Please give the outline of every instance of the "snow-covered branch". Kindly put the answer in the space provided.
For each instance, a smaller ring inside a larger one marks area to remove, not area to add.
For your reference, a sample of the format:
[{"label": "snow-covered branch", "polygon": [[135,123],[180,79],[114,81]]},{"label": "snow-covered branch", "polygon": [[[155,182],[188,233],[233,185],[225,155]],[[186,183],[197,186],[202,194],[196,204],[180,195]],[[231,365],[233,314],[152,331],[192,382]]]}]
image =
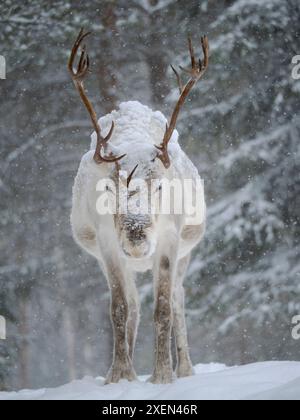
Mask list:
[{"label": "snow-covered branch", "polygon": [[69,121],[71,122],[66,122],[59,124],[55,124],[47,127],[42,130],[38,133],[31,139],[14,150],[10,153],[8,155],[4,160],[3,171],[5,173],[11,163],[17,159],[25,153],[29,148],[36,146],[38,142],[46,138],[56,132],[62,130],[73,128],[90,128],[90,124],[86,121]]}]

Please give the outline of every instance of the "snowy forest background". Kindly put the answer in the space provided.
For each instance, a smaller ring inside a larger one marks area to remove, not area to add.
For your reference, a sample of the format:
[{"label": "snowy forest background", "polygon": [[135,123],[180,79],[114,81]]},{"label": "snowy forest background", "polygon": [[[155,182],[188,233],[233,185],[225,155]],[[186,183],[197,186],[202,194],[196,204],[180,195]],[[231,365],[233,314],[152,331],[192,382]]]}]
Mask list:
[{"label": "snowy forest background", "polygon": [[[0,53],[7,59],[7,80],[0,80],[0,226],[0,314],[7,318],[7,341],[0,341],[0,389],[32,388],[58,385],[86,375],[105,375],[111,359],[112,339],[109,317],[109,297],[106,283],[96,261],[81,251],[72,239],[69,221],[72,184],[81,156],[89,147],[90,121],[74,89],[65,65],[70,47],[81,26],[94,32],[89,41],[93,72],[87,84],[99,115],[109,112],[124,100],[137,100],[169,116],[178,92],[169,64],[183,64],[188,60],[186,40],[187,34],[192,34],[195,41],[206,32],[211,42],[211,63],[207,75],[197,86],[182,114],[178,126],[181,144],[197,166],[205,181],[208,206],[208,226],[206,238],[195,252],[186,282],[188,323],[192,358],[195,363],[217,361],[230,365],[266,360],[300,360],[299,343],[291,338],[291,318],[300,313],[300,219],[300,142],[300,82],[292,78],[292,57],[300,53],[299,34],[300,0],[162,0],[18,1],[2,0],[0,7]],[[138,374],[151,371],[153,354],[152,287],[150,278],[148,274],[138,280],[142,304],[142,317],[135,359]]]}]

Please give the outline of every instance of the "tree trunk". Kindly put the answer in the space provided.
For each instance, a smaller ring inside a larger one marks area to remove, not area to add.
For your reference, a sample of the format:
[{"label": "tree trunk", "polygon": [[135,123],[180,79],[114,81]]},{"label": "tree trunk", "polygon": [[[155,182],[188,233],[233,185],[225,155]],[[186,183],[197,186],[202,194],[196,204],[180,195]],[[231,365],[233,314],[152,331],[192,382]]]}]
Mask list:
[{"label": "tree trunk", "polygon": [[28,314],[29,310],[28,299],[26,296],[20,296],[20,308],[19,315],[20,313],[19,330],[19,335],[21,339],[21,342],[19,350],[19,356],[20,378],[20,387],[23,389],[27,389],[30,387],[29,376],[28,367],[29,369],[29,347],[28,336],[29,332],[28,325]]}]

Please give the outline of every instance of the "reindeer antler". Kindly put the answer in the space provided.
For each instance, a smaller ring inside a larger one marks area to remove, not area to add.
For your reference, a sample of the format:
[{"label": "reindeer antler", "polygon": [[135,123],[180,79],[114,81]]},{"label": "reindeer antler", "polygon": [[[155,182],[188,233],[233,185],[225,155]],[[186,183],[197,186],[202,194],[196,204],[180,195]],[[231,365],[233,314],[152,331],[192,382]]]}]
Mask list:
[{"label": "reindeer antler", "polygon": [[186,69],[180,66],[180,69],[187,73],[191,76],[188,82],[184,85],[182,81],[181,77],[174,67],[172,65],[171,67],[174,72],[176,76],[179,88],[180,96],[173,111],[169,126],[167,123],[162,145],[156,147],[160,152],[157,156],[162,162],[166,168],[169,168],[171,164],[170,159],[168,152],[168,144],[171,138],[176,125],[177,120],[180,110],[193,87],[197,83],[207,70],[209,61],[209,45],[207,35],[201,38],[202,49],[204,56],[203,62],[200,58],[197,63],[196,61],[192,41],[190,37],[188,39],[189,49],[191,60],[191,69]]},{"label": "reindeer antler", "polygon": [[[128,189],[130,184],[130,183],[132,180],[133,176],[135,173],[139,165],[138,163],[134,168],[129,175],[126,180],[126,185]],[[115,164],[116,165],[116,169],[119,179],[120,177],[121,167],[118,160]]]},{"label": "reindeer antler", "polygon": [[95,162],[99,164],[104,162],[111,163],[121,160],[125,155],[117,157],[111,154],[110,157],[104,157],[101,153],[110,139],[114,129],[114,123],[113,121],[109,132],[104,138],[101,134],[101,130],[96,113],[91,103],[88,98],[85,90],[83,81],[89,71],[89,57],[86,51],[86,47],[85,45],[81,48],[81,52],[76,71],[74,68],[74,62],[78,51],[84,39],[92,33],[90,32],[84,33],[84,29],[81,29],[77,38],[72,48],[68,64],[68,68],[74,83],[79,93],[82,100],[90,115],[93,126],[97,135],[97,143],[94,158]]}]

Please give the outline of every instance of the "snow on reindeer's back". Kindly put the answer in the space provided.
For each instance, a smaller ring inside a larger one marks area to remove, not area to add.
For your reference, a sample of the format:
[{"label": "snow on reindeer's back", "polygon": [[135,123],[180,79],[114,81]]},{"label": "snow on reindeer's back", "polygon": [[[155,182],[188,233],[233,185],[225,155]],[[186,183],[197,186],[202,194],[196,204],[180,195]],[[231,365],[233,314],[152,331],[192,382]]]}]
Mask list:
[{"label": "snow on reindeer's back", "polygon": [[[153,150],[153,145],[159,145],[163,138],[167,122],[165,116],[159,111],[153,111],[148,107],[137,101],[130,101],[121,103],[118,110],[115,110],[99,119],[99,121],[104,137],[109,131],[113,120],[115,124],[114,132],[108,146],[112,149],[117,148],[120,153],[130,153],[137,145],[139,150],[144,150],[147,146]],[[178,133],[175,129],[170,143],[178,144]],[[95,131],[92,135],[91,149],[95,150],[96,144],[96,135]]]}]

